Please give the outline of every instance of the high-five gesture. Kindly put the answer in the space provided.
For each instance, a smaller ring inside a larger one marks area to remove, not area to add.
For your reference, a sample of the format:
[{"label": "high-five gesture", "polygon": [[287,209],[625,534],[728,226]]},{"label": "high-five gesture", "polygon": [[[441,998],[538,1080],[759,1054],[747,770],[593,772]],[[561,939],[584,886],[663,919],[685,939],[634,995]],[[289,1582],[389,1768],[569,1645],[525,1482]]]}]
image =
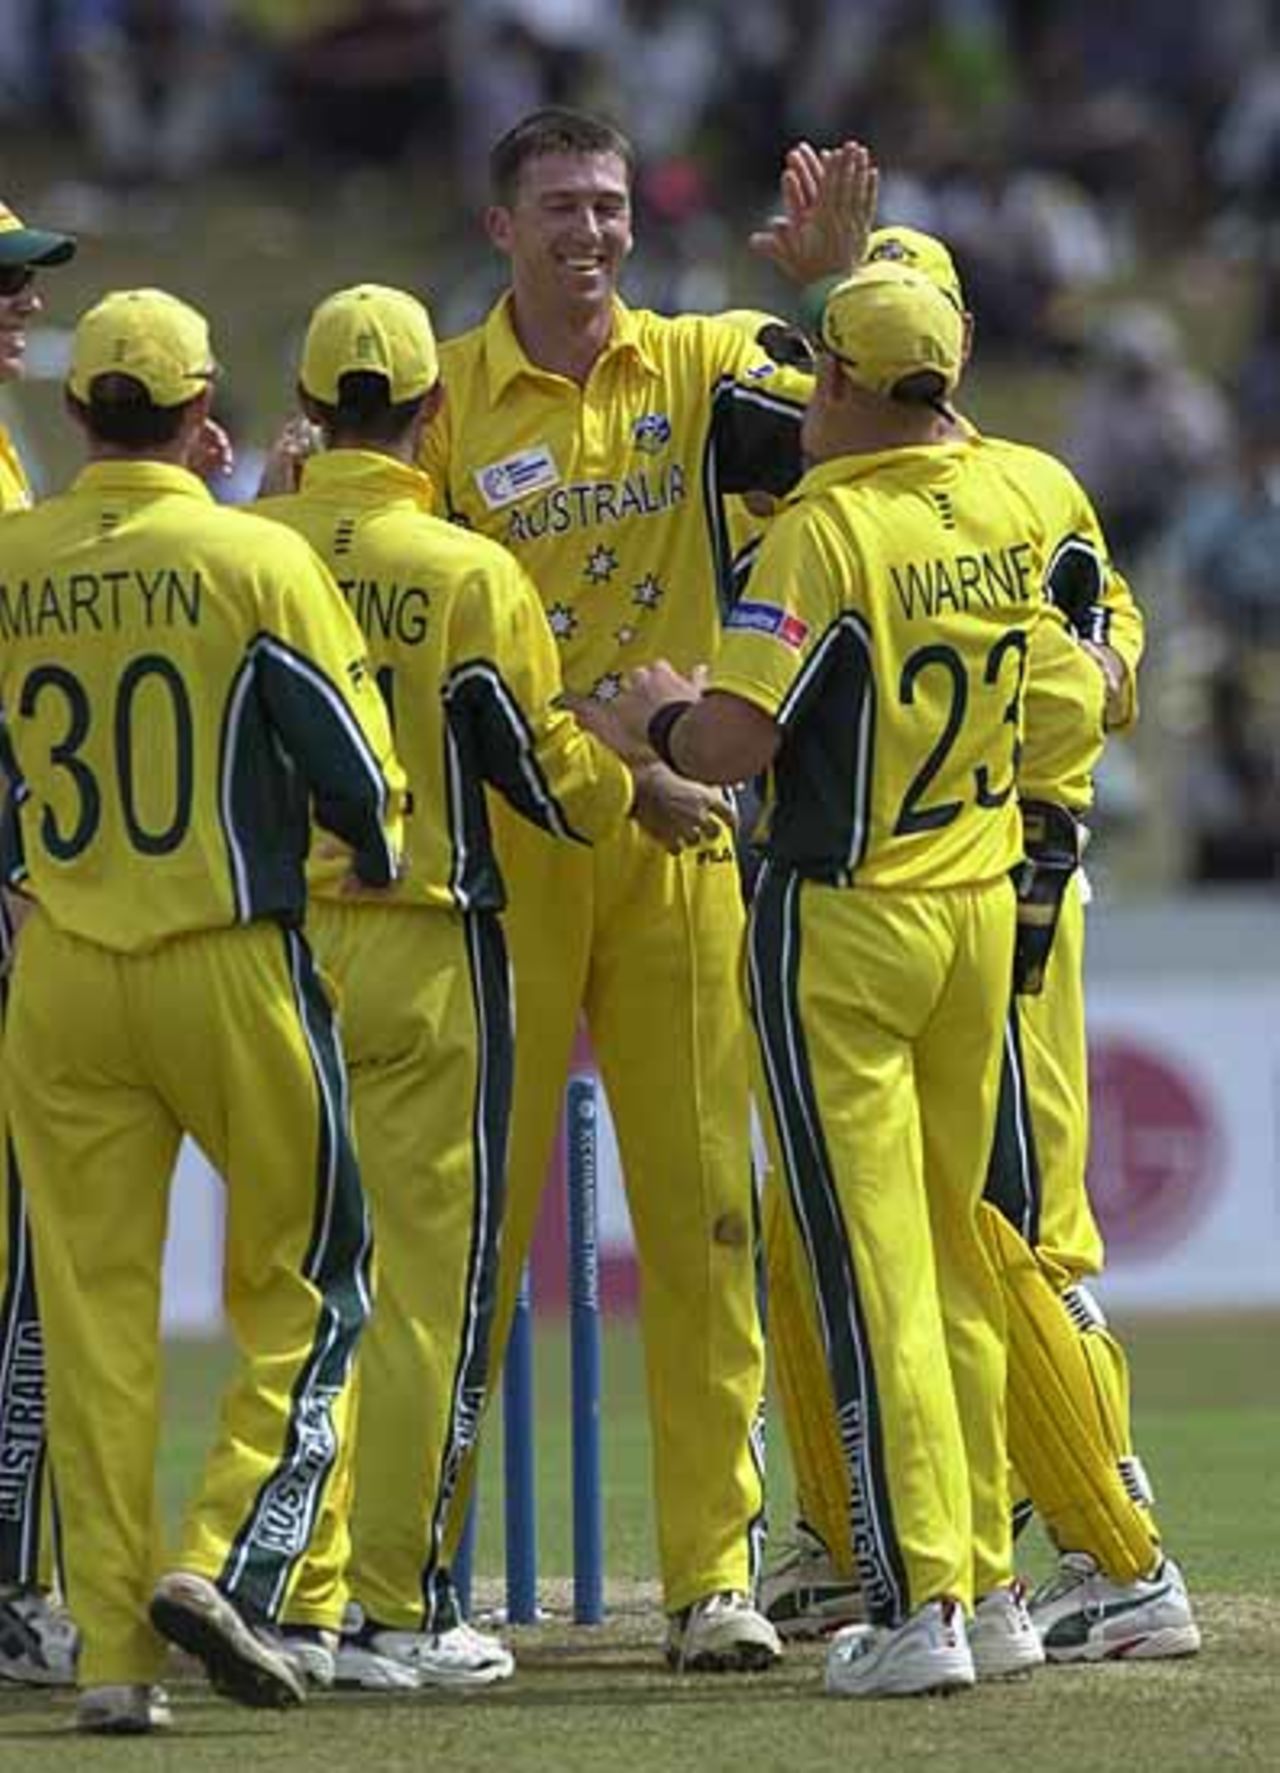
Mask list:
[{"label": "high-five gesture", "polygon": [[781,180],[782,211],[749,238],[752,249],[772,261],[788,279],[800,285],[852,271],[863,259],[875,215],[878,192],[878,170],[868,147],[851,140],[837,148],[819,150],[804,140],[788,151]]}]

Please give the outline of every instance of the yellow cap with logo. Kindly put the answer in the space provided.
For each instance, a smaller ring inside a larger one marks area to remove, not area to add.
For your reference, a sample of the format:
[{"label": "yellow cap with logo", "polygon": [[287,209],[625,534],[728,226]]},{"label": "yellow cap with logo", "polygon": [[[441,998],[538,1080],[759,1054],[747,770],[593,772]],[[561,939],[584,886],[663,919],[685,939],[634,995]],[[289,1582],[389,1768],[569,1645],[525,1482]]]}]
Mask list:
[{"label": "yellow cap with logo", "polygon": [[911,227],[894,225],[875,229],[869,237],[863,263],[892,262],[903,264],[922,273],[963,312],[965,305],[962,288],[954,261],[948,248],[936,237]]},{"label": "yellow cap with logo", "polygon": [[341,377],[354,371],[382,375],[388,383],[390,401],[395,404],[417,398],[434,385],[439,375],[438,351],[431,323],[424,305],[405,291],[373,283],[337,291],[315,309],[307,330],[300,373],[301,387],[311,398],[330,406],[339,403]]},{"label": "yellow cap with logo", "polygon": [[71,236],[47,230],[31,228],[7,205],[0,201],[0,266],[53,266],[69,260],[76,251],[76,240]]},{"label": "yellow cap with logo", "polygon": [[899,263],[881,262],[864,266],[830,290],[823,309],[820,333],[822,345],[839,361],[851,381],[872,392],[889,398],[907,378],[932,370],[941,378],[946,394],[958,384],[963,361],[964,323],[960,311],[928,276]]},{"label": "yellow cap with logo", "polygon": [[110,292],[82,316],[74,331],[68,384],[72,394],[83,402],[91,399],[93,382],[102,375],[124,375],[140,382],[154,406],[174,408],[200,394],[216,374],[207,320],[198,311],[161,289],[143,288]]}]

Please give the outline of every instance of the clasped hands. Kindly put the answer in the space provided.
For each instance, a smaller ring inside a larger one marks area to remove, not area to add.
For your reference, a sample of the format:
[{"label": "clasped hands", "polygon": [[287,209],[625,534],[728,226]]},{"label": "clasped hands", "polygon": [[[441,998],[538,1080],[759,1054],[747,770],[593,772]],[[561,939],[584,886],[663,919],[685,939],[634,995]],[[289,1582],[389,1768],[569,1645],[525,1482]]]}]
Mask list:
[{"label": "clasped hands", "polygon": [[647,833],[672,854],[736,832],[736,812],[731,795],[721,787],[704,784],[678,774],[656,756],[649,743],[648,726],[655,711],[671,701],[698,702],[701,698],[708,674],[705,666],[698,666],[690,676],[682,675],[665,660],[633,669],[621,694],[607,702],[566,694],[562,700],[585,728],[618,754],[631,768],[635,785],[634,818]]}]

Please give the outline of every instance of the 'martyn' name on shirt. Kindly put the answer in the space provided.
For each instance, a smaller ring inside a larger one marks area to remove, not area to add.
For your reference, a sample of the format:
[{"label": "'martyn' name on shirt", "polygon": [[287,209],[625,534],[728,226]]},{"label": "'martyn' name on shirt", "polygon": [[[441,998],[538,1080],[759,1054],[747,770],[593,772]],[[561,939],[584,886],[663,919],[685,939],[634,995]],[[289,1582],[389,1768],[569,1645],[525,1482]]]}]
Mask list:
[{"label": "'martyn' name on shirt", "polygon": [[1029,542],[1019,542],[998,550],[964,553],[890,566],[890,575],[904,614],[908,620],[935,618],[944,614],[996,608],[1001,604],[1025,604],[1033,599],[1033,549]]},{"label": "'martyn' name on shirt", "polygon": [[120,569],[0,582],[0,639],[43,638],[53,634],[64,636],[123,629],[173,627],[185,623],[193,628],[199,624],[203,587],[200,572],[163,567],[150,572],[133,569]]}]

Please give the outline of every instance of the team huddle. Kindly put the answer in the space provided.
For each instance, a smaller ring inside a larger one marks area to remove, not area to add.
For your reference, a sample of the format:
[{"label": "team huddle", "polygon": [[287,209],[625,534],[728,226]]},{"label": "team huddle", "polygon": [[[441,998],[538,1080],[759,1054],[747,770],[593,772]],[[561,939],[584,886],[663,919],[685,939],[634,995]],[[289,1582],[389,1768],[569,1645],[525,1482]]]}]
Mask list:
[{"label": "team huddle", "polygon": [[[87,460],[68,490],[33,505],[18,456],[0,435],[0,685],[5,773],[4,1288],[0,1340],[0,1678],[78,1687],[81,1730],[142,1734],[172,1721],[162,1678],[172,1644],[199,1659],[216,1691],[248,1706],[298,1705],[310,1686],[389,1691],[482,1686],[514,1675],[511,1649],[465,1620],[451,1575],[466,1519],[478,1435],[506,1343],[580,1017],[586,1018],[616,1126],[639,1263],[667,1660],[673,1670],[767,1671],[789,1637],[830,1635],[826,1689],[845,1697],[941,1691],[1065,1661],[1189,1655],[1200,1637],[1129,1435],[1127,1366],[1086,1284],[1103,1259],[1085,1188],[1082,824],[1107,733],[1133,721],[1143,623],[1080,486],[1051,456],[977,431],[953,405],[973,339],[955,267],[941,241],[874,222],[876,168],[859,144],[788,155],[779,216],[753,242],[794,284],[813,336],[763,315],[658,317],[617,298],[631,233],[632,149],[609,124],[559,109],[526,117],[494,147],[488,231],[512,282],[480,327],[440,344],[416,297],[371,283],[337,291],[309,317],[296,384],[303,417],[280,438],[255,505],[219,507],[205,485],[229,449],[210,413],[216,356],[204,316],[156,288],[110,292],[77,323],[65,397]],[[170,1175],[183,1134],[195,1138],[226,1183],[225,1302],[240,1361],[176,1549],[156,1527],[160,1277]],[[796,1542],[765,1569],[759,1240],[768,1277],[768,1353],[798,1485]],[[0,207],[0,378],[19,375],[36,274],[75,249]],[[1029,1597],[1014,1573],[1014,1528],[1034,1510],[1060,1551],[1054,1576]],[[732,790],[765,781],[745,896]]]}]

